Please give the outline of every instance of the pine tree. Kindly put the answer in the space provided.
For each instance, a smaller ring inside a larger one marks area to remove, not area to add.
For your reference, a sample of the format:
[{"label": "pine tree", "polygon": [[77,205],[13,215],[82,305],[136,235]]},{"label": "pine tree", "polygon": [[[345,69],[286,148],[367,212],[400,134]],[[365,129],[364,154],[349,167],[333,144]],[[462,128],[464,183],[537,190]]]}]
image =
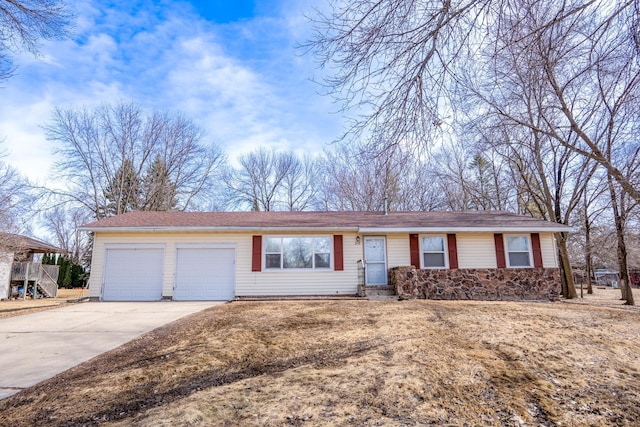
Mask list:
[{"label": "pine tree", "polygon": [[131,160],[125,159],[122,165],[113,178],[104,192],[104,196],[107,200],[106,207],[106,212],[102,213],[104,217],[125,213],[134,210],[139,209],[141,201],[141,185],[139,175],[135,169]]},{"label": "pine tree", "polygon": [[79,265],[74,263],[71,268],[71,286],[74,287],[79,287],[82,285],[81,281],[81,277],[84,271],[82,267],[82,266]]},{"label": "pine tree", "polygon": [[67,272],[69,269],[69,264],[65,256],[61,255],[59,255],[57,260],[57,264],[59,267],[59,273],[57,282],[58,286],[63,286],[64,282],[64,278],[66,277]]},{"label": "pine tree", "polygon": [[143,179],[141,195],[142,200],[142,209],[149,211],[167,211],[173,209],[177,206],[178,202],[176,198],[177,188],[175,184],[171,179],[165,160],[158,154],[155,159],[148,169]]},{"label": "pine tree", "polygon": [[62,284],[63,287],[67,288],[71,288],[72,286],[72,264],[69,260],[66,265],[65,272]]}]

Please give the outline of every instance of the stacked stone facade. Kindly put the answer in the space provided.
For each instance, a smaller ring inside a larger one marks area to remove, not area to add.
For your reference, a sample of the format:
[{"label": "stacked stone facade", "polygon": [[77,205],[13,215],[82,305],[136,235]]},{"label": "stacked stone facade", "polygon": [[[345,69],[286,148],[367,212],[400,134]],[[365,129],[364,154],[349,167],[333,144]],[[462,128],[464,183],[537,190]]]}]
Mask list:
[{"label": "stacked stone facade", "polygon": [[553,301],[558,299],[560,288],[560,277],[558,268],[533,268],[513,269],[509,268],[489,269],[417,269],[409,265],[408,267],[396,267],[389,270],[389,282],[401,299],[469,300],[496,300],[513,301],[524,300]]}]

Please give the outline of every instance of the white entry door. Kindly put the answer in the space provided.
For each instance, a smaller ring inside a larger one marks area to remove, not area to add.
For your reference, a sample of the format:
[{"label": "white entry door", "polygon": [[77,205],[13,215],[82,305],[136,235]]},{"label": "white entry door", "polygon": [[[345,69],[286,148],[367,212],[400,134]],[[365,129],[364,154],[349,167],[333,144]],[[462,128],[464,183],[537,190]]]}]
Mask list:
[{"label": "white entry door", "polygon": [[371,236],[367,237],[364,237],[364,253],[365,263],[366,285],[387,285],[387,273],[386,250],[386,241],[384,236]]}]

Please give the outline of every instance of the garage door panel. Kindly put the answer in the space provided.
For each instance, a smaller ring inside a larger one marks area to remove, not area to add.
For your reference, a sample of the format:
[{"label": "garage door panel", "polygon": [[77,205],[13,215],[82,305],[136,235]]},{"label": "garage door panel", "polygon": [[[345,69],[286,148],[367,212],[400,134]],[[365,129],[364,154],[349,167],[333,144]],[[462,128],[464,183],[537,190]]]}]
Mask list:
[{"label": "garage door panel", "polygon": [[176,258],[176,280],[173,298],[177,300],[226,300],[233,299],[235,295],[234,287],[235,283],[235,250],[228,248],[178,248]]},{"label": "garage door panel", "polygon": [[115,249],[107,248],[106,255],[103,296],[104,301],[153,301],[160,300],[162,296],[162,285],[164,250],[160,248],[121,248]]}]

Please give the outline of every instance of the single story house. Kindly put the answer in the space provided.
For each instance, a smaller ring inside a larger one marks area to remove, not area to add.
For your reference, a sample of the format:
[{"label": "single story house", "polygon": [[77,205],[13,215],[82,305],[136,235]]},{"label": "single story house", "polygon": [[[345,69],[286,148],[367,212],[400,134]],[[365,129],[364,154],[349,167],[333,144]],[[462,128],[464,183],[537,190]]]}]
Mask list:
[{"label": "single story house", "polygon": [[43,295],[47,297],[56,297],[57,291],[58,267],[45,265],[34,261],[34,254],[51,253],[65,253],[66,251],[50,244],[27,236],[16,234],[0,232],[0,300],[11,297],[12,284],[16,286],[32,285]]},{"label": "single story house", "polygon": [[88,296],[94,300],[229,300],[240,297],[269,296],[355,295],[360,286],[392,286],[402,298],[554,299],[560,286],[554,234],[570,230],[559,224],[505,212],[392,212],[387,214],[375,212],[146,212],[136,211],[84,225],[79,229],[93,233],[94,241]]}]

